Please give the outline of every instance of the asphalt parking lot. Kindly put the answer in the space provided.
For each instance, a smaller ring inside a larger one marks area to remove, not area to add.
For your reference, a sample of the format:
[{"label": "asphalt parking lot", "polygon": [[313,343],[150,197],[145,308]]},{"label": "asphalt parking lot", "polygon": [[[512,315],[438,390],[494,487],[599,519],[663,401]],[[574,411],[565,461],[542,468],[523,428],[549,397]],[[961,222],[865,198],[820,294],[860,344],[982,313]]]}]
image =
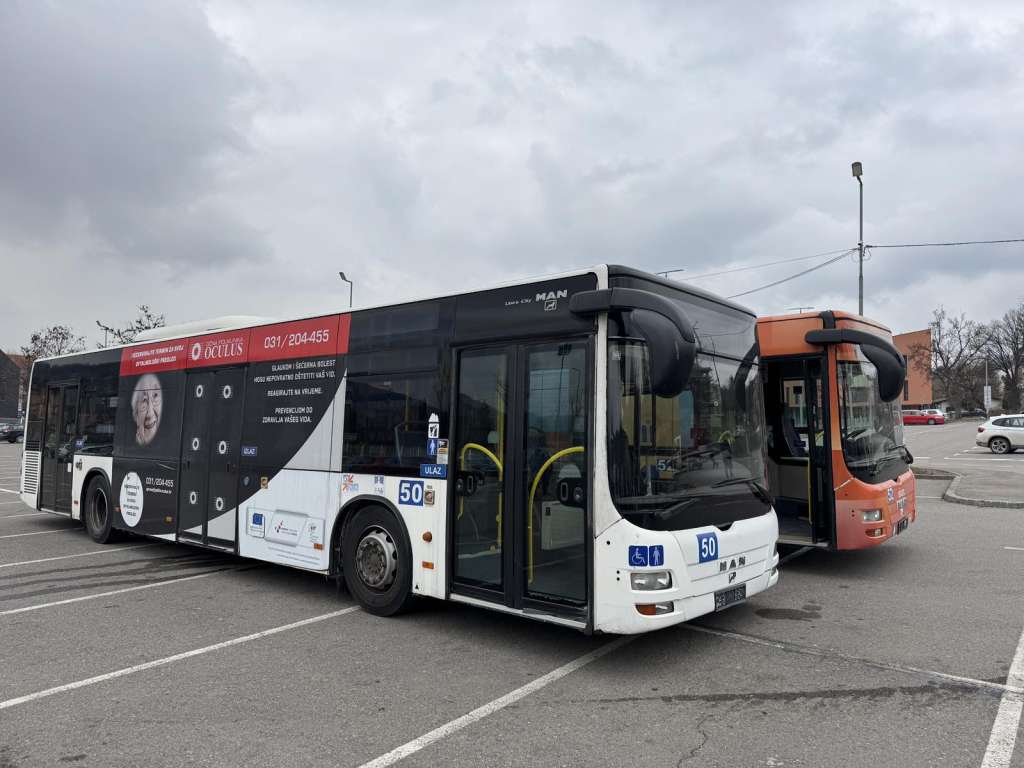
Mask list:
[{"label": "asphalt parking lot", "polygon": [[26,509],[15,494],[21,446],[0,444],[0,766],[281,766],[441,765],[848,766],[1024,766],[1023,747],[1012,743],[1019,727],[1024,665],[1024,529],[1021,510],[962,507],[941,501],[945,481],[919,481],[919,518],[905,534],[875,550],[841,554],[809,553],[785,563],[778,587],[743,605],[681,627],[635,638],[598,637],[471,608],[431,601],[400,619],[380,619],[356,610],[348,596],[312,574],[134,538],[109,547],[97,546],[71,521]]}]

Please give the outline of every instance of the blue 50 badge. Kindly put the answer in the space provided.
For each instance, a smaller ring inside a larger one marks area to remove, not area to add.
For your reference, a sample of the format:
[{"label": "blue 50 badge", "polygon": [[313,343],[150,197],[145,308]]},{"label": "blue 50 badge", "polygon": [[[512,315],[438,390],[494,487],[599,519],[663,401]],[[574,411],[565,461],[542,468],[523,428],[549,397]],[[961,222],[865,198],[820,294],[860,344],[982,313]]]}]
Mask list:
[{"label": "blue 50 badge", "polygon": [[701,563],[717,560],[719,553],[717,535],[713,532],[708,533],[697,534],[697,541],[699,561]]},{"label": "blue 50 badge", "polygon": [[399,486],[398,500],[401,505],[423,506],[424,500],[424,482],[416,480],[402,480]]}]

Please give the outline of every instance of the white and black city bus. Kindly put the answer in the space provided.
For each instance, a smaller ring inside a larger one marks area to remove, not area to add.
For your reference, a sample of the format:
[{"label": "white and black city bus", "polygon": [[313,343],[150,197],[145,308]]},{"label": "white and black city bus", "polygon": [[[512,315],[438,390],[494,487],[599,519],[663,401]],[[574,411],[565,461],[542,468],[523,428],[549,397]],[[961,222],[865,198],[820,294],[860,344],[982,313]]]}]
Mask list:
[{"label": "white and black city bus", "polygon": [[721,298],[626,267],[604,267],[423,301],[282,322],[214,322],[159,330],[141,343],[37,361],[32,370],[21,487],[25,504],[83,521],[92,538],[103,544],[125,531],[342,577],[355,599],[373,614],[392,615],[419,595],[470,603],[596,632],[634,633],[671,625],[742,601],[776,583],[778,526],[765,486],[764,421],[753,313]]}]

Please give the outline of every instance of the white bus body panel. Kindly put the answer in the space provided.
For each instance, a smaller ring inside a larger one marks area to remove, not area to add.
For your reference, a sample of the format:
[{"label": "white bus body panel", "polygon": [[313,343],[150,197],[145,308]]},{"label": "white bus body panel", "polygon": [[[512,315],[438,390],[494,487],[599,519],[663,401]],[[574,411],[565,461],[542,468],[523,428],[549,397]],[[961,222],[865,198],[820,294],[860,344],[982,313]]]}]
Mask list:
[{"label": "white bus body panel", "polygon": [[71,492],[71,517],[75,520],[82,520],[81,500],[83,496],[85,479],[92,471],[99,470],[110,485],[113,472],[113,458],[109,456],[78,455],[74,458]]},{"label": "white bus body panel", "polygon": [[[765,514],[733,523],[725,532],[712,525],[684,531],[662,532],[643,529],[623,519],[603,532],[595,542],[594,575],[595,612],[594,630],[629,635],[684,622],[714,611],[714,595],[717,591],[745,584],[747,599],[774,585],[778,580],[776,544],[778,536],[778,522],[773,509]],[[665,569],[672,574],[672,587],[664,590],[640,591],[632,590],[630,573]],[[629,562],[629,546],[661,545],[664,550],[664,564],[656,567],[631,568]],[[697,535],[711,532],[716,533],[718,544],[717,559],[699,563]],[[673,601],[674,611],[656,616],[641,615],[636,608],[637,604],[659,603]]]}]

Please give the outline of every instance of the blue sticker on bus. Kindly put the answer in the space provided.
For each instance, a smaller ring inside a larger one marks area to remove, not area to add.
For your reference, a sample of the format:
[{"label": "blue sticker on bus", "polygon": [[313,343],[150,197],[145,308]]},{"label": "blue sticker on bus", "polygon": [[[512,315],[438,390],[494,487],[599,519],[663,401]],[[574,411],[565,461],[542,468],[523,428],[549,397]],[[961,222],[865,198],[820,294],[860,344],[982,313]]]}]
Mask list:
[{"label": "blue sticker on bus", "polygon": [[243,457],[256,457],[258,451],[257,446],[246,446],[242,445],[241,448],[241,453]]},{"label": "blue sticker on bus", "polygon": [[662,545],[651,545],[649,548],[649,552],[648,561],[650,566],[655,567],[664,565],[664,549]]},{"label": "blue sticker on bus", "polygon": [[429,438],[427,445],[427,455],[432,456],[436,456],[438,447],[438,438]]},{"label": "blue sticker on bus", "polygon": [[711,532],[709,533],[697,534],[697,541],[699,561],[701,563],[717,560],[718,556],[718,542],[716,533]]},{"label": "blue sticker on bus", "polygon": [[403,480],[400,482],[398,496],[399,504],[415,506],[423,506],[424,496],[424,482],[417,480]]},{"label": "blue sticker on bus", "polygon": [[642,545],[631,545],[628,549],[628,563],[630,567],[646,567],[648,564],[648,546]]},{"label": "blue sticker on bus", "polygon": [[447,466],[438,464],[420,464],[420,473],[421,477],[439,479],[445,479],[447,475]]}]

